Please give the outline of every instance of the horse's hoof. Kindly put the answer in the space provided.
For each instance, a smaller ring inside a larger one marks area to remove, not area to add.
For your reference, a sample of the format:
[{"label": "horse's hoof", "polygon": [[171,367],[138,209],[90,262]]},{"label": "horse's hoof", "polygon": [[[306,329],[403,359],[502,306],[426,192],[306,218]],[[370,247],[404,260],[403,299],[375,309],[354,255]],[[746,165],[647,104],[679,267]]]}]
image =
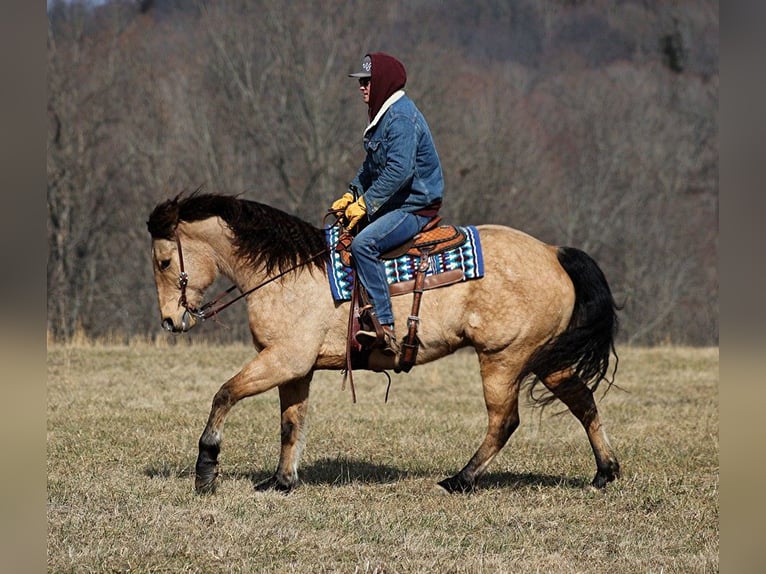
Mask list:
[{"label": "horse's hoof", "polygon": [[436,483],[432,488],[432,493],[436,495],[447,496],[451,494],[452,493],[445,488],[439,483]]},{"label": "horse's hoof", "polygon": [[194,481],[194,489],[197,494],[214,494],[216,486],[216,478],[218,475],[217,473],[213,475],[213,478],[203,478],[198,476]]},{"label": "horse's hoof", "polygon": [[591,487],[596,490],[603,490],[607,484],[620,477],[619,465],[603,470],[599,469],[591,483]]},{"label": "horse's hoof", "polygon": [[194,490],[199,494],[211,494],[215,493],[215,489],[218,476],[218,470],[217,466],[210,467],[206,467],[200,464],[195,473],[194,484]]},{"label": "horse's hoof", "polygon": [[218,455],[220,451],[220,444],[207,444],[200,438],[199,447],[199,452],[195,467],[195,489],[198,494],[211,494],[215,492],[215,485],[218,474]]},{"label": "horse's hoof", "polygon": [[475,492],[475,483],[469,482],[457,475],[453,477],[440,481],[438,484],[446,493],[451,493],[465,494]]},{"label": "horse's hoof", "polygon": [[257,492],[275,491],[284,494],[289,494],[294,489],[295,485],[291,484],[286,484],[280,481],[275,475],[259,483],[254,487]]}]

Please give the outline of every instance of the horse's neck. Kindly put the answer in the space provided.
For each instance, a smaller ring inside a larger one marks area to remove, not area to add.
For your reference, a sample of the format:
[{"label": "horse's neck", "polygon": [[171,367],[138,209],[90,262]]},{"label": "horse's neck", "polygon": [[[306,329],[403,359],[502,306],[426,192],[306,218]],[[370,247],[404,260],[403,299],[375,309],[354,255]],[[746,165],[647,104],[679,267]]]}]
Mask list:
[{"label": "horse's neck", "polygon": [[[210,271],[215,266],[215,275],[222,275],[238,287],[243,292],[253,289],[273,278],[279,272],[275,271],[270,275],[265,274],[262,266],[255,266],[246,258],[237,253],[234,244],[234,235],[226,223],[219,218],[214,217],[191,223],[183,223],[183,234],[197,245],[196,250],[200,255],[201,259],[200,264],[211,265]],[[311,283],[316,280],[314,274],[310,272],[311,263],[299,268],[292,280]]]}]

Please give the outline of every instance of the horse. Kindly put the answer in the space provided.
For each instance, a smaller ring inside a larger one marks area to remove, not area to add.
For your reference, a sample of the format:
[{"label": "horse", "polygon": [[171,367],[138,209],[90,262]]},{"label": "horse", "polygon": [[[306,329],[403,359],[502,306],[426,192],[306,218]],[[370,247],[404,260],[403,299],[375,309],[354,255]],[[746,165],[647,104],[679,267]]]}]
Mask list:
[{"label": "horse", "polygon": [[[173,332],[187,332],[210,314],[210,303],[202,305],[206,290],[220,275],[229,279],[245,298],[255,357],[216,391],[205,429],[199,439],[194,482],[198,494],[215,492],[224,423],[230,410],[241,400],[278,388],[281,413],[281,449],[275,474],[257,485],[255,489],[289,492],[297,486],[300,457],[305,444],[310,385],[315,370],[345,370],[350,303],[334,301],[328,286],[327,267],[329,252],[324,229],[274,207],[228,194],[182,193],[155,206],[146,223],[151,236],[153,271],[163,329]],[[485,276],[426,292],[422,298],[418,336],[421,345],[415,366],[428,363],[470,346],[478,356],[488,423],[486,434],[475,453],[458,473],[439,482],[437,487],[451,493],[470,493],[519,424],[519,397],[521,386],[528,383],[530,396],[543,405],[560,399],[583,426],[595,457],[596,473],[590,484],[597,490],[619,477],[620,467],[599,416],[594,397],[598,384],[605,381],[608,389],[614,381],[618,358],[614,345],[619,310],[603,272],[591,257],[577,248],[551,246],[521,231],[502,225],[477,225],[483,251]],[[394,297],[392,302],[397,324],[403,324],[409,313],[407,297]],[[372,353],[377,370],[395,369],[397,359]],[[539,382],[551,393],[531,392]],[[609,377],[611,355],[616,359]]]}]

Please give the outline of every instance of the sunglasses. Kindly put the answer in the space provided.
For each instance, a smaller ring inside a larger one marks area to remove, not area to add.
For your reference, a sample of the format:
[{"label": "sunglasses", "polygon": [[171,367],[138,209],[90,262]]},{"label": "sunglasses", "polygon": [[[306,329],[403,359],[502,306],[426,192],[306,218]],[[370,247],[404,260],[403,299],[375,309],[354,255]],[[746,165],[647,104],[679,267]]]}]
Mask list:
[{"label": "sunglasses", "polygon": [[369,77],[365,77],[363,78],[359,78],[358,80],[359,84],[361,87],[365,87],[369,85],[370,81],[370,79]]}]

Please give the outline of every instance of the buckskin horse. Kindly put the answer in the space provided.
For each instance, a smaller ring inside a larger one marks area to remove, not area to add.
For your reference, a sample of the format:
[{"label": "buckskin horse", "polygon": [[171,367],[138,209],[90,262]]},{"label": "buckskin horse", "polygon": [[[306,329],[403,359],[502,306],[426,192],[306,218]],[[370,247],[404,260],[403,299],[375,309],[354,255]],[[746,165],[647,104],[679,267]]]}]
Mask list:
[{"label": "buckskin horse", "polygon": [[[350,303],[335,301],[328,288],[327,265],[329,258],[325,230],[268,205],[227,195],[193,193],[180,195],[156,205],[146,224],[152,238],[153,269],[163,329],[184,333],[205,318],[210,304],[202,305],[204,293],[219,275],[227,277],[245,298],[250,328],[257,355],[215,393],[207,424],[199,440],[194,489],[200,493],[214,492],[224,423],[231,408],[241,400],[278,387],[281,412],[281,449],[276,473],[255,488],[291,491],[298,483],[299,460],[304,444],[310,385],[316,369],[345,369]],[[600,382],[612,385],[616,363],[609,378],[610,358],[618,359],[614,346],[618,309],[602,271],[591,257],[576,248],[550,246],[520,231],[499,225],[478,225],[485,270],[483,278],[456,283],[424,294],[420,313],[418,366],[442,358],[464,347],[472,347],[478,356],[488,419],[486,436],[471,459],[457,474],[438,483],[447,492],[470,492],[519,424],[518,401],[522,384],[530,384],[530,397],[546,403],[560,399],[584,427],[595,457],[597,471],[590,485],[601,489],[619,476],[620,467],[601,422],[593,395]],[[392,298],[397,324],[403,324],[410,311],[408,297]],[[375,357],[379,369],[394,369],[396,358]],[[533,395],[532,389],[540,381],[551,393]]]}]

